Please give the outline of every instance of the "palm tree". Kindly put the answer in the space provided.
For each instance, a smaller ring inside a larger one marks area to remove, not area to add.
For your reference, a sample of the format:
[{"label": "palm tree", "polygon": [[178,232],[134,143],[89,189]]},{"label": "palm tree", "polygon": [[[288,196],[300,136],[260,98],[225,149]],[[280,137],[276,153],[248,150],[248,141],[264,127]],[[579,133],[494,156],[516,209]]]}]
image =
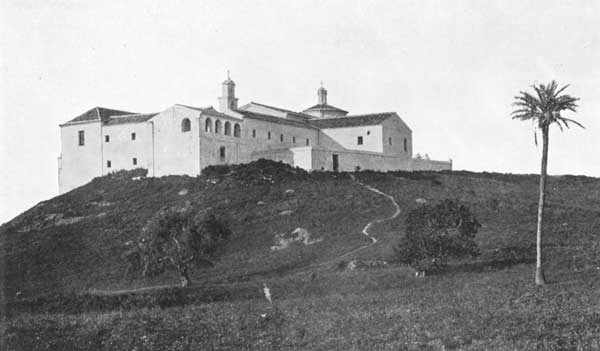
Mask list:
[{"label": "palm tree", "polygon": [[[570,85],[566,85],[559,89],[558,88],[557,82],[553,81],[547,85],[540,84],[531,86],[535,91],[535,95],[521,91],[519,96],[515,96],[514,106],[518,109],[512,112],[512,118],[522,120],[531,120],[541,130],[543,139],[542,156],[539,189],[538,218],[536,240],[536,268],[535,281],[536,285],[543,285],[546,283],[544,273],[542,267],[542,260],[541,241],[545,191],[545,186],[547,171],[547,166],[549,135],[549,125],[556,124],[562,132],[564,127],[569,128],[569,122],[583,128],[585,128],[579,123],[571,119],[562,116],[560,112],[568,110],[576,113],[578,98],[573,97],[565,94],[560,94]],[[537,145],[537,136],[535,135],[535,144]]]}]

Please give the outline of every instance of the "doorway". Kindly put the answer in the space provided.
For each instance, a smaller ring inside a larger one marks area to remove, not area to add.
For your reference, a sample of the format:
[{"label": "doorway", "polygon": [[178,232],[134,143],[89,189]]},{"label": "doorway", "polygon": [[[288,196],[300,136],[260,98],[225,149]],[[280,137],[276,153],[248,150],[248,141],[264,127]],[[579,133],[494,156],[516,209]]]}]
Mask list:
[{"label": "doorway", "polygon": [[333,166],[333,170],[334,172],[338,172],[339,170],[339,158],[337,154],[333,154],[332,157]]}]

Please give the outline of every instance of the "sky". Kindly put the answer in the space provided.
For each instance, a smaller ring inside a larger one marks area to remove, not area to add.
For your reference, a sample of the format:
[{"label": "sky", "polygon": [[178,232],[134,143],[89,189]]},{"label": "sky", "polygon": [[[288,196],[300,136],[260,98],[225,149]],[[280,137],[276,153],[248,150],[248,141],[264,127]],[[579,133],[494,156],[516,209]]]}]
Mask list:
[{"label": "sky", "polygon": [[569,115],[584,124],[587,129],[552,130],[550,137],[549,174],[581,174],[600,177],[600,25],[600,1],[348,1],[226,1],[55,1],[0,0],[0,224],[39,202],[58,195],[57,158],[60,154],[60,124],[96,106],[139,112],[158,112],[176,103],[198,106],[218,105],[221,84],[229,69],[241,104],[254,101],[300,111],[316,103],[316,92],[322,80],[328,91],[328,103],[354,113],[396,111],[413,130],[413,151],[441,160],[452,159],[454,169],[519,173],[539,173],[541,149],[534,144],[534,125],[510,119],[513,97],[533,84],[555,81],[571,85],[566,92],[581,99],[578,113]]}]

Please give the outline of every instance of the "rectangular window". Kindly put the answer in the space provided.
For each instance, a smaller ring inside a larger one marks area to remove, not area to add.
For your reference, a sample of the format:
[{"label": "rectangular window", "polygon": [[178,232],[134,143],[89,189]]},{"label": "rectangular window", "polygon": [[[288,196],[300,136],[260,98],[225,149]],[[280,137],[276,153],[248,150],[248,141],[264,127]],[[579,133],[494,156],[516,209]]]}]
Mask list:
[{"label": "rectangular window", "polygon": [[309,146],[310,145],[310,141],[307,137],[306,142],[306,146]]},{"label": "rectangular window", "polygon": [[296,138],[297,137],[293,136],[293,144],[296,144]]},{"label": "rectangular window", "polygon": [[226,156],[226,150],[224,146],[221,146],[219,150],[219,155],[221,160],[224,160]]},{"label": "rectangular window", "polygon": [[253,138],[256,138],[256,130],[252,130],[252,134]]},{"label": "rectangular window", "polygon": [[282,133],[280,136],[280,142],[283,142],[284,138],[284,136]]},{"label": "rectangular window", "polygon": [[109,135],[105,135],[105,142],[109,142],[110,140],[110,139]]},{"label": "rectangular window", "polygon": [[131,133],[131,140],[136,140],[136,133]]},{"label": "rectangular window", "polygon": [[137,165],[137,158],[133,158],[132,161],[133,165]]},{"label": "rectangular window", "polygon": [[392,137],[389,137],[389,145],[392,145]]},{"label": "rectangular window", "polygon": [[362,136],[358,136],[357,141],[357,145],[363,145],[363,138]]},{"label": "rectangular window", "polygon": [[83,146],[85,142],[84,137],[85,139],[84,131],[78,131],[78,144],[79,146]]},{"label": "rectangular window", "polygon": [[107,162],[107,168],[111,168],[111,162],[109,159]]},{"label": "rectangular window", "polygon": [[403,142],[404,146],[403,144],[404,148],[404,152],[408,152],[407,138],[404,138]]},{"label": "rectangular window", "polygon": [[269,141],[271,138],[271,133],[269,130],[267,137],[268,136]]}]

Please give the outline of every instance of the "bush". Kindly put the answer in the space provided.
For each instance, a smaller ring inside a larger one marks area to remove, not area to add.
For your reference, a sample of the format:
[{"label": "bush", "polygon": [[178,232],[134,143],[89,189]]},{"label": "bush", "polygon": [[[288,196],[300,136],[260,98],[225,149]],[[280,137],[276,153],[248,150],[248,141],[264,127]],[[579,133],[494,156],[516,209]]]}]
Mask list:
[{"label": "bush", "polygon": [[442,201],[435,205],[423,204],[409,212],[406,221],[406,234],[394,249],[396,261],[409,265],[419,272],[426,272],[441,269],[446,265],[449,258],[475,257],[479,255],[479,251],[475,242],[474,237],[481,225],[474,217],[469,208],[455,200],[447,200]]},{"label": "bush", "polygon": [[142,268],[142,276],[150,276],[159,274],[170,268],[175,268],[179,274],[183,287],[188,286],[190,282],[189,273],[192,263],[213,265],[209,259],[226,240],[232,234],[227,222],[211,214],[204,216],[195,212],[189,203],[185,208],[171,207],[164,207],[155,214],[143,228],[136,247],[126,253],[126,257],[132,267],[137,269]]}]

